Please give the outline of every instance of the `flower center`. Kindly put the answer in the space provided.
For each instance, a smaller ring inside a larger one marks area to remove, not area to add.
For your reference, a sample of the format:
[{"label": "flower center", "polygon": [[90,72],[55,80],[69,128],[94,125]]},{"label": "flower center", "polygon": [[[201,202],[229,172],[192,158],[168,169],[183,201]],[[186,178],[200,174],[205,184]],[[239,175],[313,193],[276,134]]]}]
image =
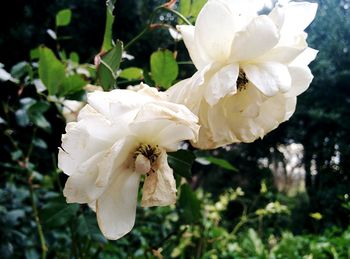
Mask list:
[{"label": "flower center", "polygon": [[158,145],[154,146],[153,146],[146,144],[141,144],[137,149],[134,154],[134,158],[141,154],[142,155],[148,159],[151,163],[152,164],[155,162],[161,153],[160,149],[159,149]]},{"label": "flower center", "polygon": [[238,91],[242,91],[246,89],[248,82],[249,82],[244,71],[241,69],[239,69],[239,76],[238,76],[236,84],[237,86]]},{"label": "flower center", "polygon": [[140,173],[142,174],[146,174],[148,176],[150,172],[154,172],[153,168],[152,168],[157,159],[160,155],[161,151],[157,145],[156,146],[152,146],[147,144],[141,144],[137,149],[134,154],[135,164],[135,170]]}]

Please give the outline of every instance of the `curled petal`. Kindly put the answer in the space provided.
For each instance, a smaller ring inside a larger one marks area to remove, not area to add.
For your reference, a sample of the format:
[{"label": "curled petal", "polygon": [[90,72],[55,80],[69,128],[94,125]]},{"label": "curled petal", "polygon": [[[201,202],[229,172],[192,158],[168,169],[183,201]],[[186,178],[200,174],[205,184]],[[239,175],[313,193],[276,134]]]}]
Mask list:
[{"label": "curled petal", "polygon": [[165,206],[175,204],[176,200],[176,183],[173,174],[173,170],[169,166],[167,160],[167,153],[163,152],[157,161],[156,168],[154,172],[150,172],[146,177],[143,187],[143,192],[141,204],[143,207],[160,206]]}]

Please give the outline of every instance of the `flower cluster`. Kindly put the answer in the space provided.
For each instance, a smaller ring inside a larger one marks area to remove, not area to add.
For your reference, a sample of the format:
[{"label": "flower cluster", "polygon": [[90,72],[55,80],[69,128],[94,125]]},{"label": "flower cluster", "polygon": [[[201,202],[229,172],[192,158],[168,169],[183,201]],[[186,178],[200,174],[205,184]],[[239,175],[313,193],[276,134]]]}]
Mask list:
[{"label": "flower cluster", "polygon": [[251,142],[263,136],[291,117],[296,107],[296,97],[307,89],[313,77],[307,65],[316,57],[317,51],[308,47],[304,30],[314,19],[318,4],[303,2],[291,2],[283,6],[278,5],[267,15],[258,15],[255,1],[235,0],[209,0],[203,7],[194,26],[183,25],[178,27],[191,57],[198,71],[190,78],[179,82],[164,93],[143,84],[124,90],[114,90],[110,92],[96,91],[88,94],[87,103],[79,113],[76,122],[69,122],[66,127],[66,133],[62,137],[62,145],[59,151],[58,167],[69,176],[64,189],[64,195],[69,203],[87,203],[96,213],[99,226],[103,234],[110,239],[118,239],[130,231],[134,225],[140,179],[144,174],[144,180],[141,204],[143,207],[171,205],[176,202],[176,186],[172,170],[167,163],[167,152],[177,150],[182,141],[190,141],[196,148],[211,149],[238,142]]},{"label": "flower cluster", "polygon": [[291,2],[284,6],[277,5],[268,15],[258,15],[250,5],[251,1],[227,0],[209,0],[200,13],[197,19],[196,26],[178,26],[191,57],[198,71],[190,78],[179,82],[168,91],[170,100],[175,102],[184,104],[199,117],[201,127],[198,142],[193,144],[198,148],[209,149],[237,142],[250,142],[262,137],[275,128],[281,123],[289,119],[294,112],[296,104],[296,97],[307,89],[313,78],[308,65],[316,56],[317,51],[308,47],[306,41],[307,35],[304,31],[314,18],[317,10],[317,4],[304,2]]}]

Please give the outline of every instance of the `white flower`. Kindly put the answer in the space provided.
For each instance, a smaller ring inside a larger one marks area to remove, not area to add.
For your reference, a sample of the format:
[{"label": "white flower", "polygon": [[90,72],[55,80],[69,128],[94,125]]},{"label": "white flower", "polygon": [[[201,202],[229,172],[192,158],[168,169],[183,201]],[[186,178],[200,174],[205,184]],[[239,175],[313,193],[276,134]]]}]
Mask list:
[{"label": "white flower", "polygon": [[141,175],[146,175],[144,185],[141,205],[145,207],[154,206],[163,206],[176,203],[176,187],[172,169],[167,165],[167,151],[176,151],[181,141],[186,140],[196,140],[198,132],[197,117],[190,112],[185,106],[164,101],[163,95],[154,88],[143,85],[132,90],[114,90],[110,92],[96,92],[88,94],[88,104],[80,111],[77,122],[67,123],[66,132],[62,137],[62,147],[59,151],[58,166],[69,176],[64,189],[64,195],[69,203],[88,203],[90,207],[96,210],[99,227],[104,235],[109,239],[118,239],[130,231],[134,225],[138,190]]},{"label": "white flower", "polygon": [[[220,146],[237,142],[251,142],[273,130],[282,122],[289,119],[295,110],[296,96],[306,90],[312,79],[312,75],[307,65],[315,58],[317,51],[307,48],[305,29],[315,17],[317,4],[302,2],[296,3],[292,2],[284,6],[278,6],[268,15],[258,15],[251,6],[255,1],[221,0],[209,0],[202,9],[194,26],[183,25],[178,27],[183,36],[185,44],[198,71],[191,78],[180,82],[168,90],[169,100],[184,104],[198,115],[201,127],[198,141],[194,146],[205,149],[215,148]],[[294,61],[299,57],[306,60],[298,64]],[[308,52],[313,56],[307,61]]]}]

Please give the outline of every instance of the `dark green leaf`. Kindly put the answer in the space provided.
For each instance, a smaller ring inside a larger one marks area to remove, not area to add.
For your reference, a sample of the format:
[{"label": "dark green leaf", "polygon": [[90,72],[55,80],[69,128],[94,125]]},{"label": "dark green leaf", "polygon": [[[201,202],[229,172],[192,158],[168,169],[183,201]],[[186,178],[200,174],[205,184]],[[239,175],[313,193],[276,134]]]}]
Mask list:
[{"label": "dark green leaf", "polygon": [[188,184],[185,184],[181,186],[181,191],[179,201],[179,205],[181,210],[182,218],[187,224],[196,223],[201,217],[201,206],[200,201],[197,197],[195,193]]},{"label": "dark green leaf", "polygon": [[101,233],[99,229],[97,224],[96,215],[90,213],[81,214],[78,218],[77,233],[82,237],[86,237],[94,241],[96,241],[100,243],[107,243],[107,241]]},{"label": "dark green leaf", "polygon": [[232,165],[226,160],[218,158],[212,157],[204,157],[200,159],[203,159],[213,164],[225,169],[238,172],[238,169]]},{"label": "dark green leaf", "polygon": [[46,119],[43,114],[44,113],[49,109],[50,105],[46,102],[40,101],[30,106],[27,111],[29,118],[35,125],[43,129],[48,132],[51,132],[51,126],[50,124]]},{"label": "dark green leaf", "polygon": [[48,147],[46,143],[43,139],[39,138],[34,138],[33,141],[33,145],[39,148],[46,149],[48,148],[46,147]]},{"label": "dark green leaf", "polygon": [[115,85],[115,81],[117,77],[117,71],[119,67],[121,61],[123,48],[123,45],[121,41],[117,41],[115,47],[114,47],[106,53],[105,54],[101,56],[101,61],[99,65],[97,70],[97,74],[99,81],[101,85],[105,90],[109,90]]},{"label": "dark green leaf", "polygon": [[20,109],[15,112],[16,121],[19,126],[24,127],[28,126],[28,125],[30,122],[28,115],[25,109]]},{"label": "dark green leaf", "polygon": [[152,78],[156,83],[157,86],[161,86],[167,89],[171,86],[172,82],[177,78],[178,74],[178,65],[174,57],[172,52],[168,50],[160,50],[156,52],[155,52],[151,55],[151,59],[150,63],[151,67],[151,74]]},{"label": "dark green leaf", "polygon": [[178,174],[186,178],[191,178],[191,171],[192,165],[195,159],[195,155],[190,151],[186,150],[178,150],[180,151],[169,153],[168,154],[168,162],[170,166],[174,171],[174,173]]},{"label": "dark green leaf", "polygon": [[11,74],[13,77],[18,79],[27,74],[30,68],[30,66],[27,62],[23,61],[22,61],[13,66],[11,70]]},{"label": "dark green leaf", "polygon": [[64,79],[65,77],[65,68],[63,64],[59,61],[51,50],[45,47],[40,47],[39,71],[39,76],[41,80],[48,90],[49,94],[50,95],[54,95],[58,92],[59,86]]},{"label": "dark green leaf", "polygon": [[64,9],[60,11],[59,11],[56,16],[56,26],[67,26],[71,21],[71,19],[72,13],[70,9]]},{"label": "dark green leaf", "polygon": [[67,204],[64,200],[63,198],[57,198],[48,202],[44,205],[42,210],[41,213],[41,218],[43,222],[44,225],[48,228],[53,228],[57,227],[62,226],[71,221],[76,215],[79,209],[79,205],[77,204]]},{"label": "dark green leaf", "polygon": [[143,78],[143,70],[139,68],[135,67],[131,67],[123,70],[122,71],[119,75],[120,78],[123,78],[129,80],[138,80]]}]

